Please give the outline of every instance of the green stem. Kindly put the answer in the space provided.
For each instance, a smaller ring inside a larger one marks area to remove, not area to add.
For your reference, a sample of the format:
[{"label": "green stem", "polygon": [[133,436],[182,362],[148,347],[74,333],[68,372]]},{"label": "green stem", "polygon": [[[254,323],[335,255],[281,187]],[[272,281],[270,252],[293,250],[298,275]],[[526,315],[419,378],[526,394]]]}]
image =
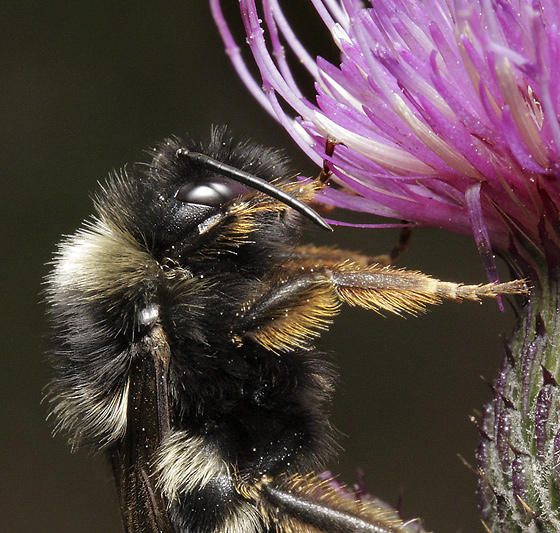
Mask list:
[{"label": "green stem", "polygon": [[560,392],[560,330],[559,326],[560,304],[560,271],[556,269],[542,278],[521,313],[518,326],[507,346],[502,367],[494,384],[494,399],[485,406],[480,430],[481,438],[477,456],[480,471],[479,494],[483,521],[490,531],[507,533],[526,532],[560,532]]}]

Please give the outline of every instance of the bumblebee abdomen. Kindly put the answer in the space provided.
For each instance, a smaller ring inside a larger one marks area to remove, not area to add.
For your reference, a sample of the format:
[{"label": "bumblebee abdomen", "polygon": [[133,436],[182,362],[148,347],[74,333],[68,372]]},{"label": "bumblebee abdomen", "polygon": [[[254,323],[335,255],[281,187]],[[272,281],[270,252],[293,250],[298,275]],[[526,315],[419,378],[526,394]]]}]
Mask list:
[{"label": "bumblebee abdomen", "polygon": [[96,219],[62,242],[54,261],[54,268],[48,279],[47,289],[55,348],[52,359],[58,375],[51,385],[50,396],[58,429],[67,433],[73,446],[86,445],[96,450],[106,447],[121,437],[126,429],[126,416],[128,389],[128,371],[134,352],[134,343],[138,340],[143,322],[149,321],[155,310],[155,288],[159,274],[158,266],[147,252],[128,234],[109,222]]}]

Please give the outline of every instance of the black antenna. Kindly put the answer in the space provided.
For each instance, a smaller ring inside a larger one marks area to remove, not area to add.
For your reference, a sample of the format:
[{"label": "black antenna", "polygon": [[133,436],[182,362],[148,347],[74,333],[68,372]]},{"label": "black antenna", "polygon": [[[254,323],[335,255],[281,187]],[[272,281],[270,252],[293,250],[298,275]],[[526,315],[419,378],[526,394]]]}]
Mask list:
[{"label": "black antenna", "polygon": [[213,158],[205,154],[191,151],[186,148],[179,148],[176,153],[181,157],[187,157],[194,162],[202,166],[215,171],[223,175],[249,187],[264,193],[271,197],[276,199],[291,207],[324,229],[332,231],[331,227],[319,214],[306,204],[284,192],[265,180],[224,163]]}]

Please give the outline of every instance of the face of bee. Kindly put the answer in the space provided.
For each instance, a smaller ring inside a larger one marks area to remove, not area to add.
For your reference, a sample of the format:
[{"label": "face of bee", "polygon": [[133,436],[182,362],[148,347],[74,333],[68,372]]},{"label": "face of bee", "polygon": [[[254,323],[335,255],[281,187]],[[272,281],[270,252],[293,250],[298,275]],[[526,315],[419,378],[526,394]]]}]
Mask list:
[{"label": "face of bee", "polygon": [[[228,204],[233,200],[250,192],[247,188],[231,179],[219,175],[197,165],[181,154],[183,143],[177,140],[169,140],[155,150],[153,159],[148,168],[136,169],[134,176],[121,175],[112,179],[98,197],[97,208],[109,218],[117,220],[140,241],[150,240],[148,244],[152,250],[165,256],[176,253],[177,249],[194,249],[200,245],[201,238],[212,225],[217,227],[228,211]],[[247,161],[241,146],[232,147],[230,142],[226,144],[215,138],[213,143],[205,149],[211,156],[231,165],[236,165],[269,175],[273,169],[278,177],[284,169],[284,163],[280,156],[272,151],[262,154],[264,158]],[[193,143],[189,143],[191,149],[204,149]]]},{"label": "face of bee", "polygon": [[[95,198],[96,216],[61,243],[47,284],[55,347],[52,359],[57,373],[49,393],[58,430],[66,432],[72,445],[107,451],[111,455],[126,531],[255,532],[400,532],[400,520],[392,514],[353,500],[313,475],[336,450],[325,408],[333,390],[334,372],[314,343],[344,302],[370,309],[414,312],[445,297],[475,299],[505,291],[519,292],[521,285],[467,286],[439,282],[420,273],[391,269],[354,252],[299,244],[299,233],[310,202],[322,184],[291,180],[284,160],[277,152],[250,144],[231,141],[224,130],[215,130],[209,146],[171,139],[153,151],[151,163],[111,177]],[[241,184],[220,163],[265,180],[259,191]],[[219,164],[203,164],[187,155],[198,151]]]}]

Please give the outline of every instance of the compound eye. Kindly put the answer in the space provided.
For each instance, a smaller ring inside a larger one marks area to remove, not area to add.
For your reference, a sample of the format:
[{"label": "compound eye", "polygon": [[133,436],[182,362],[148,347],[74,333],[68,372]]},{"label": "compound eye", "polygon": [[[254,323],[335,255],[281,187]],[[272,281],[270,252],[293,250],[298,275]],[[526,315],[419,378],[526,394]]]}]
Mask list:
[{"label": "compound eye", "polygon": [[216,181],[199,181],[186,184],[177,191],[175,198],[181,202],[190,203],[214,207],[218,207],[230,200],[248,191],[241,185],[234,182]]}]

